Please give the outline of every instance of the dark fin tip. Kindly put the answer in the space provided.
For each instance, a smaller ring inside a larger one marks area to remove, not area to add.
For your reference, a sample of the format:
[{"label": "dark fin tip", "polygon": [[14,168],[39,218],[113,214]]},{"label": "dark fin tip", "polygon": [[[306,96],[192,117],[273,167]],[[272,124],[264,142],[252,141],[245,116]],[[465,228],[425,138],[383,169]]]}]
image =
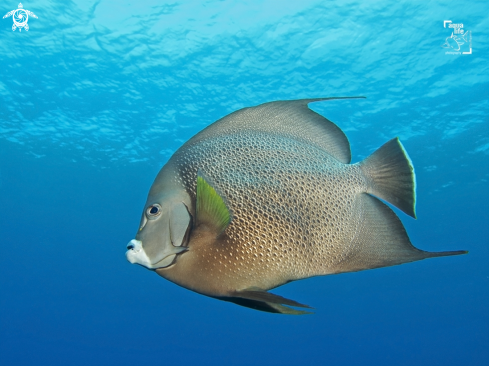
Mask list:
[{"label": "dark fin tip", "polygon": [[338,97],[329,97],[321,98],[305,99],[309,101],[306,103],[321,101],[332,100],[351,99],[365,99],[368,97],[362,96],[342,96]]},{"label": "dark fin tip", "polygon": [[425,252],[429,254],[429,257],[442,257],[447,256],[462,255],[470,253],[468,252],[470,251],[463,250],[459,250],[457,251],[453,251],[435,252]]}]

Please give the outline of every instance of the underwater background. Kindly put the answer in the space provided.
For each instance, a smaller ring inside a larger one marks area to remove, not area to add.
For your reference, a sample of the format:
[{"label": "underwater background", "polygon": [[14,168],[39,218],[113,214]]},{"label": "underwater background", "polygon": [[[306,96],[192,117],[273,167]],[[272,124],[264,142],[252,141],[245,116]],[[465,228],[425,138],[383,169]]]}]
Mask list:
[{"label": "underwater background", "polygon": [[[31,1],[21,4],[30,14],[28,28],[12,29],[12,15],[0,20],[0,365],[123,365],[142,364],[165,365],[303,365],[489,365],[489,3],[485,1],[357,1],[291,0],[271,1],[80,1]],[[467,255],[426,260],[393,267],[296,281],[272,292],[316,307],[314,315],[292,316],[264,313],[208,298],[179,287],[141,267],[129,264],[125,258],[126,244],[134,238],[148,191],[159,169],[183,143],[210,123],[237,109],[274,100],[363,95],[365,100],[332,100],[309,105],[343,129],[350,140],[354,163],[364,158],[388,140],[398,135],[414,163],[417,179],[417,221],[395,209],[415,246],[428,251],[469,250]],[[0,16],[19,8],[18,2],[1,0]]]}]

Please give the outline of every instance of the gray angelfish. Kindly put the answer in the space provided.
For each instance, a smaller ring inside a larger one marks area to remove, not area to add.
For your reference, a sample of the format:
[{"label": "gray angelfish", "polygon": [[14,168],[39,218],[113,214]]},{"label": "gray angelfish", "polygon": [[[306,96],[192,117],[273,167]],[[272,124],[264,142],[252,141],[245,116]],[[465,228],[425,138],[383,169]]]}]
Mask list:
[{"label": "gray angelfish", "polygon": [[309,307],[266,291],[292,281],[315,276],[357,271],[395,265],[428,258],[461,254],[466,251],[428,252],[417,249],[411,243],[399,218],[380,198],[392,204],[410,216],[415,218],[415,176],[412,164],[399,140],[395,137],[361,162],[350,164],[351,156],[349,143],[344,133],[333,123],[308,108],[308,103],[336,98],[320,98],[272,102],[236,111],[212,124],[185,143],[159,172],[150,190],[136,238],[128,244],[127,259],[156,271],[161,276],[183,287],[205,295],[263,311],[293,314],[306,313],[286,306]]}]

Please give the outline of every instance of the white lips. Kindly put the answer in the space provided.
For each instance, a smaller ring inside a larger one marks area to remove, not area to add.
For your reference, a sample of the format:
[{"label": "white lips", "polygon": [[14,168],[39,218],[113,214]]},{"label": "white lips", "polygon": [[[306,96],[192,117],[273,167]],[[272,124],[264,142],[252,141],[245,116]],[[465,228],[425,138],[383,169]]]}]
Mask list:
[{"label": "white lips", "polygon": [[132,247],[126,253],[126,257],[129,262],[133,264],[139,264],[144,266],[148,268],[152,268],[152,265],[142,246],[142,242],[134,239],[129,242],[128,247]]}]

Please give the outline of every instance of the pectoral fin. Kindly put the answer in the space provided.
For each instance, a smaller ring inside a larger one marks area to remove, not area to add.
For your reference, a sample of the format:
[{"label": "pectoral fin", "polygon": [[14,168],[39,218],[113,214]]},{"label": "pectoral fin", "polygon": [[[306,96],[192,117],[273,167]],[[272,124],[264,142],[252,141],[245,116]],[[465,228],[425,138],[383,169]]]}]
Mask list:
[{"label": "pectoral fin", "polygon": [[290,308],[283,305],[312,309],[310,306],[279,296],[257,288],[251,288],[232,293],[232,297],[223,299],[224,300],[230,301],[242,306],[249,307],[258,310],[274,313],[278,313],[295,315],[310,314],[311,312]]},{"label": "pectoral fin", "polygon": [[197,176],[196,203],[196,221],[197,225],[203,224],[207,226],[211,229],[217,232],[217,236],[224,231],[231,221],[232,217],[230,212],[223,198],[215,189],[208,178],[203,176],[202,172],[199,171]]}]

